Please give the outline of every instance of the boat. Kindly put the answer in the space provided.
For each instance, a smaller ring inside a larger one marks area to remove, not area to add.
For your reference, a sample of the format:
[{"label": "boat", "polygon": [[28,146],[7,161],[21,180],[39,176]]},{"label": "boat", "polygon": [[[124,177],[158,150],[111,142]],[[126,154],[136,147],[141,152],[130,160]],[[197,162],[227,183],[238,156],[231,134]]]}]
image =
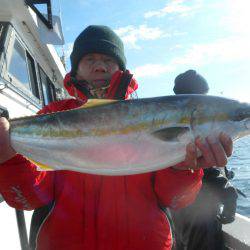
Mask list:
[{"label": "boat", "polygon": [[225,244],[225,248],[226,246],[228,250],[249,250],[250,248],[250,218],[246,217],[237,213],[236,214],[234,222],[229,224],[223,225],[223,233]]},{"label": "boat", "polygon": [[[30,115],[34,114],[44,106],[50,102],[67,97],[62,85],[65,72],[64,62],[58,55],[53,45],[63,45],[64,41],[60,21],[60,17],[52,15],[51,0],[0,0],[0,106],[0,115],[11,118]],[[250,249],[250,219],[237,213],[236,218],[234,222],[223,226],[225,245],[228,249]],[[27,227],[28,229],[31,213],[15,210],[18,229],[11,227],[10,232],[14,235],[14,230],[19,233],[20,243],[22,250],[29,250]],[[7,219],[12,225],[14,215],[10,218],[3,218],[7,215],[2,211],[12,211],[14,210],[6,205],[3,198],[0,198],[0,222]],[[44,14],[39,10],[41,5],[48,11]],[[6,230],[6,235],[1,234],[1,238],[5,238],[10,231]],[[1,249],[11,249],[5,248],[1,241]],[[5,227],[2,222],[0,227]]]}]

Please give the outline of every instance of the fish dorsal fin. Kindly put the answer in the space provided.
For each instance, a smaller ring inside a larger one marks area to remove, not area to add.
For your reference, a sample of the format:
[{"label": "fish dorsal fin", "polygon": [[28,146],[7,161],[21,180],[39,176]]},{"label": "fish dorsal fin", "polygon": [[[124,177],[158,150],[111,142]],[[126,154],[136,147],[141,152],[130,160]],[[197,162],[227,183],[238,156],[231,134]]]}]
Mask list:
[{"label": "fish dorsal fin", "polygon": [[188,127],[170,127],[162,129],[153,132],[152,135],[157,138],[163,141],[178,141],[178,138],[182,135],[190,131],[190,128]]},{"label": "fish dorsal fin", "polygon": [[117,102],[117,100],[105,99],[88,99],[88,100],[85,104],[80,107],[81,108],[90,108],[100,106],[102,106],[116,102]]},{"label": "fish dorsal fin", "polygon": [[50,171],[55,170],[51,167],[46,165],[39,162],[32,160],[34,159],[28,158],[27,157],[28,160],[37,166],[38,170],[43,171]]}]

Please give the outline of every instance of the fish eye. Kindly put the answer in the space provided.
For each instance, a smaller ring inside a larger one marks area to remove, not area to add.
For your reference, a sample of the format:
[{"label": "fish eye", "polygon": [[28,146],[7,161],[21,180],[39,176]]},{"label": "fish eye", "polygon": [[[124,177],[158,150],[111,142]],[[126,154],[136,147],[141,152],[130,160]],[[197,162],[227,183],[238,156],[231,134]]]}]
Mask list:
[{"label": "fish eye", "polygon": [[235,114],[234,115],[232,120],[235,121],[241,121],[247,118],[250,118],[250,111],[249,109],[245,110],[247,109],[241,109],[243,108],[236,110]]}]

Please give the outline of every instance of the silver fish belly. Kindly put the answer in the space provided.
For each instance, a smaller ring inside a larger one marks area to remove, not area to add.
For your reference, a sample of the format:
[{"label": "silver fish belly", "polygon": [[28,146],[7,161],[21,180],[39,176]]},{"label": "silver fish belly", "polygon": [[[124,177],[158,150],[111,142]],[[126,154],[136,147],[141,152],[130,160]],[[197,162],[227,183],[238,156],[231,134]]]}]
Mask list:
[{"label": "silver fish belly", "polygon": [[123,101],[87,108],[83,108],[50,114],[18,119],[11,121],[11,141],[14,149],[44,168],[48,167],[55,170],[72,170],[87,173],[107,175],[127,175],[154,171],[172,166],[184,160],[186,152],[186,145],[192,141],[197,136],[205,137],[210,134],[217,134],[224,131],[231,135],[234,140],[250,133],[249,124],[250,110],[249,105],[225,98],[199,95],[181,95],[175,96],[160,97]]}]

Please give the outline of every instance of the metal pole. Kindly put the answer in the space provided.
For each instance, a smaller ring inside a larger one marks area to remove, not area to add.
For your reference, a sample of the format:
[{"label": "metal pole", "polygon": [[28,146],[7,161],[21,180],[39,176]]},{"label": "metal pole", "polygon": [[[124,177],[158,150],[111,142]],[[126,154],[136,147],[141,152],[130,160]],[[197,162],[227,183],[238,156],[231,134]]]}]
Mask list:
[{"label": "metal pole", "polygon": [[25,221],[24,212],[21,210],[19,210],[15,209],[16,213],[17,222],[19,235],[21,247],[22,250],[30,250],[27,233]]}]

